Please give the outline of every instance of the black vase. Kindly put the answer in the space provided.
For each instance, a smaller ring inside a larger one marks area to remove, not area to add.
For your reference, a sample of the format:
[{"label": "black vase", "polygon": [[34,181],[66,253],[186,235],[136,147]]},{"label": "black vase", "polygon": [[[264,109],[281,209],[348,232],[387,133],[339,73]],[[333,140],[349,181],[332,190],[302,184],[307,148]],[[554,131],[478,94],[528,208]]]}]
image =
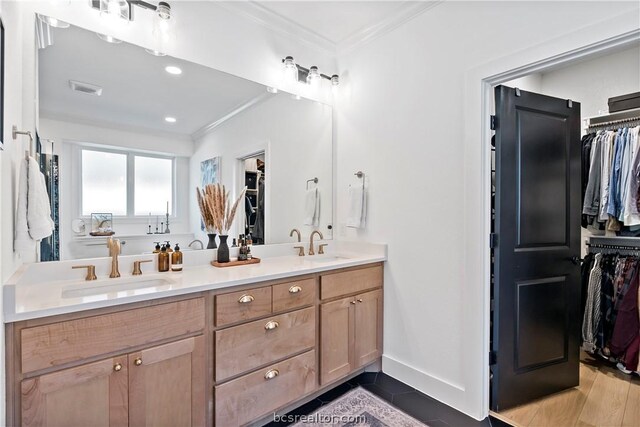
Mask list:
[{"label": "black vase", "polygon": [[217,248],[216,239],[215,241],[216,234],[214,233],[212,234],[208,234],[209,241],[208,242],[207,249],[215,249]]},{"label": "black vase", "polygon": [[229,247],[227,243],[228,235],[221,235],[219,236],[220,240],[220,244],[217,250],[217,261],[220,263],[226,263],[230,261]]}]

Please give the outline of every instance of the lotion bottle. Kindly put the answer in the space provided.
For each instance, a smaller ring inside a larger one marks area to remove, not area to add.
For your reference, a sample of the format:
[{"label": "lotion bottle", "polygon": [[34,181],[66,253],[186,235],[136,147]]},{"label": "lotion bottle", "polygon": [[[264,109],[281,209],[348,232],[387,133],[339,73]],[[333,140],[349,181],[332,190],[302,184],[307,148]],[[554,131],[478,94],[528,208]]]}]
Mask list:
[{"label": "lotion bottle", "polygon": [[180,248],[178,244],[176,244],[173,252],[171,255],[171,271],[182,271],[183,258],[183,254],[180,250]]},{"label": "lotion bottle", "polygon": [[164,272],[169,271],[170,265],[170,256],[167,252],[167,248],[163,245],[159,254],[158,255],[158,271],[160,272]]}]

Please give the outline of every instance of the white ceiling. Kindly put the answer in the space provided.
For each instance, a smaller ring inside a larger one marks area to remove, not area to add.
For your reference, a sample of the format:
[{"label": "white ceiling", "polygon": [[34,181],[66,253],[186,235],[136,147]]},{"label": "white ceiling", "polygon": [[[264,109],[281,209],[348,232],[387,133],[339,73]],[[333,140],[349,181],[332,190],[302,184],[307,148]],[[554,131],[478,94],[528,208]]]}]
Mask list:
[{"label": "white ceiling", "polygon": [[[95,33],[73,26],[67,29],[53,29],[53,45],[39,51],[39,98],[41,115],[84,122],[102,123],[183,135],[189,135],[225,116],[237,108],[264,94],[265,86],[199,65],[169,57],[156,57],[147,53],[140,47],[125,43],[111,45],[99,39]],[[103,96],[94,96],[72,91],[69,87],[69,79],[103,87]],[[178,76],[170,75],[163,69],[168,65],[178,65],[184,72]],[[177,123],[171,124],[164,122],[164,116],[172,116],[177,119]]]},{"label": "white ceiling", "polygon": [[395,14],[405,7],[406,1],[268,1],[260,3],[263,7],[316,33],[334,43],[338,44],[367,28],[373,26]]}]

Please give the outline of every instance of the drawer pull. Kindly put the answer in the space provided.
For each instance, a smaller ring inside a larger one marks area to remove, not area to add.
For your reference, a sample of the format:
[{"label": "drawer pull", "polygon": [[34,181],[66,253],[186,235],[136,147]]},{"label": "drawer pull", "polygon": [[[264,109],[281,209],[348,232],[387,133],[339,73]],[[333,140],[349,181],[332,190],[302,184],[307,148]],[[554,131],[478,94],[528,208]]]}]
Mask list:
[{"label": "drawer pull", "polygon": [[114,368],[114,371],[118,372],[122,370],[122,365],[121,363],[117,363],[116,365],[115,363],[113,370]]},{"label": "drawer pull", "polygon": [[279,327],[279,323],[276,321],[269,321],[264,325],[265,330],[271,330],[275,329]]},{"label": "drawer pull", "polygon": [[358,301],[356,302],[362,303],[363,301],[364,300],[360,298],[356,300]]},{"label": "drawer pull", "polygon": [[355,299],[354,301],[351,301],[350,303],[355,305],[356,303]]},{"label": "drawer pull", "polygon": [[137,358],[134,360],[134,364],[137,366],[143,365],[142,364],[142,360],[141,358]]},{"label": "drawer pull", "polygon": [[251,295],[247,294],[243,294],[238,300],[238,302],[242,304],[249,303],[250,303],[256,299]]},{"label": "drawer pull", "polygon": [[293,294],[298,293],[302,291],[302,287],[298,285],[294,285],[289,288],[289,293]]},{"label": "drawer pull", "polygon": [[279,371],[276,369],[272,369],[268,371],[267,371],[264,377],[266,380],[270,380],[278,376],[279,375]]}]

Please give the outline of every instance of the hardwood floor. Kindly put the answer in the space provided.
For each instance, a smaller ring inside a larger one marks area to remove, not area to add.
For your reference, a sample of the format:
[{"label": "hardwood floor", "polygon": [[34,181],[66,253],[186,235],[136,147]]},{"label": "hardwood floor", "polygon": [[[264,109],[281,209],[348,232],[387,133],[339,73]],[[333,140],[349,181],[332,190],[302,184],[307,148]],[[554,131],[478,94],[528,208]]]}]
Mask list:
[{"label": "hardwood floor", "polygon": [[580,366],[580,386],[572,389],[561,392],[516,408],[500,412],[501,416],[508,419],[518,426],[537,427],[566,427],[570,426],[589,427],[640,427],[640,378],[624,374],[608,363],[599,361],[585,355]]}]

